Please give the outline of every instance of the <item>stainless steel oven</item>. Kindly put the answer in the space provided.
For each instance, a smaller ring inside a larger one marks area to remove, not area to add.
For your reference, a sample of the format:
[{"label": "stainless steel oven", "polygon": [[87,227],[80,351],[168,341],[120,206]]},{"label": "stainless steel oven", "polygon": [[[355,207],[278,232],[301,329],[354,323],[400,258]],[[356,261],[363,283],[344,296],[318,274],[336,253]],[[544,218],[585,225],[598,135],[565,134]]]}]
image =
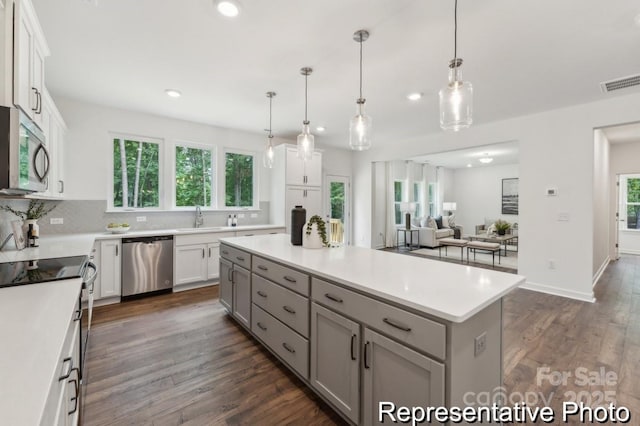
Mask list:
[{"label": "stainless steel oven", "polygon": [[48,177],[50,165],[50,157],[45,145],[45,137],[40,128],[25,114],[19,108],[5,107],[0,107],[0,194],[16,195],[46,191],[48,187]]}]

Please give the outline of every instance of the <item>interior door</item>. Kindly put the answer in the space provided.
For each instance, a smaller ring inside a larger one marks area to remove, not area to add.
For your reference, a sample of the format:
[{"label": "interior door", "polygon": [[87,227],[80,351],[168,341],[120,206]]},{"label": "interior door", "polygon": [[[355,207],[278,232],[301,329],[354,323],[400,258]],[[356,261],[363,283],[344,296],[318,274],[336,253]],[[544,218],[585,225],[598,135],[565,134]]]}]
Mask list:
[{"label": "interior door", "polygon": [[350,182],[348,177],[342,176],[334,176],[328,175],[327,180],[325,202],[326,202],[325,209],[328,215],[330,232],[330,242],[333,244],[349,244],[350,212]]}]

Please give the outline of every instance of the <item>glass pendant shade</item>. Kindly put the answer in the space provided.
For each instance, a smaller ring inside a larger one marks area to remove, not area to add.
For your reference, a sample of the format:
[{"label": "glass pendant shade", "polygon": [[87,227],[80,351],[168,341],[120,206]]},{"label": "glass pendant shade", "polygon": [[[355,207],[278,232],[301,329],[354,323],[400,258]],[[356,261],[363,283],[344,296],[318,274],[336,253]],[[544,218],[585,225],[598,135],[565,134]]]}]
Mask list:
[{"label": "glass pendant shade", "polygon": [[303,126],[302,132],[297,138],[297,157],[304,160],[304,161],[311,160],[314,150],[314,135],[310,133],[309,124],[305,123]]},{"label": "glass pendant shade", "polygon": [[[473,88],[471,82],[463,82],[460,67],[462,63],[462,59],[452,60],[449,72],[449,83],[439,91],[440,113],[440,125],[442,129],[457,131],[463,128],[468,128],[472,124],[473,118]],[[454,64],[457,60],[457,66]]]},{"label": "glass pendant shade", "polygon": [[268,143],[266,148],[263,154],[263,166],[267,168],[273,168],[275,153],[274,148],[271,142],[271,137],[269,137]]},{"label": "glass pendant shade", "polygon": [[364,109],[364,102],[360,103],[359,100],[357,108],[357,115],[350,120],[350,136],[349,143],[352,150],[362,151],[371,148],[372,121],[371,117],[365,114]]}]

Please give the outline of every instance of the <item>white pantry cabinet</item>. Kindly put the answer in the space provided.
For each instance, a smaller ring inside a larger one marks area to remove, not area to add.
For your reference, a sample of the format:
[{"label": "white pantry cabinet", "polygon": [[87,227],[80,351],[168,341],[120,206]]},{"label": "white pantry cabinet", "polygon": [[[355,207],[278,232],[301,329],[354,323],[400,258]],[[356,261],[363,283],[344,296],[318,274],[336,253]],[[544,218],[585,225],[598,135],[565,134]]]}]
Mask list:
[{"label": "white pantry cabinet", "polygon": [[322,155],[319,151],[314,152],[310,160],[304,161],[297,157],[297,149],[292,147],[285,147],[286,185],[293,185],[322,186]]},{"label": "white pantry cabinet", "polygon": [[114,239],[110,240],[102,240],[100,243],[100,264],[99,268],[100,288],[100,298],[115,297],[121,296],[121,239]]},{"label": "white pantry cabinet", "polygon": [[19,107],[42,128],[42,122],[43,100],[45,75],[44,58],[50,54],[43,32],[32,4],[30,0],[16,0],[14,14],[14,44],[13,71],[14,75],[13,98],[14,104]]}]

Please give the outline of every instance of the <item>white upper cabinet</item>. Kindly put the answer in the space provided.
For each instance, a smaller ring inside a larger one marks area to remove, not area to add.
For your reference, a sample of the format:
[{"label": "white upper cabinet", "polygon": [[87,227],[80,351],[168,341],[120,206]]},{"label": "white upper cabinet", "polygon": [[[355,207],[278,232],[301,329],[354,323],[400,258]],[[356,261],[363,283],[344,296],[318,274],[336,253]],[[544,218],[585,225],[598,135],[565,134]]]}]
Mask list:
[{"label": "white upper cabinet", "polygon": [[322,154],[319,152],[314,152],[311,160],[305,161],[297,157],[297,148],[287,147],[286,150],[286,185],[298,185],[321,186],[322,180]]},{"label": "white upper cabinet", "polygon": [[19,107],[42,128],[42,122],[44,83],[45,79],[44,58],[50,54],[46,41],[33,7],[29,0],[15,0],[14,27],[13,99],[14,104]]},{"label": "white upper cabinet", "polygon": [[59,199],[64,198],[64,135],[66,131],[66,126],[62,117],[45,87],[43,95],[42,119],[41,126],[45,136],[45,145],[50,155],[50,159],[48,179],[48,188],[44,195],[53,198]]}]

